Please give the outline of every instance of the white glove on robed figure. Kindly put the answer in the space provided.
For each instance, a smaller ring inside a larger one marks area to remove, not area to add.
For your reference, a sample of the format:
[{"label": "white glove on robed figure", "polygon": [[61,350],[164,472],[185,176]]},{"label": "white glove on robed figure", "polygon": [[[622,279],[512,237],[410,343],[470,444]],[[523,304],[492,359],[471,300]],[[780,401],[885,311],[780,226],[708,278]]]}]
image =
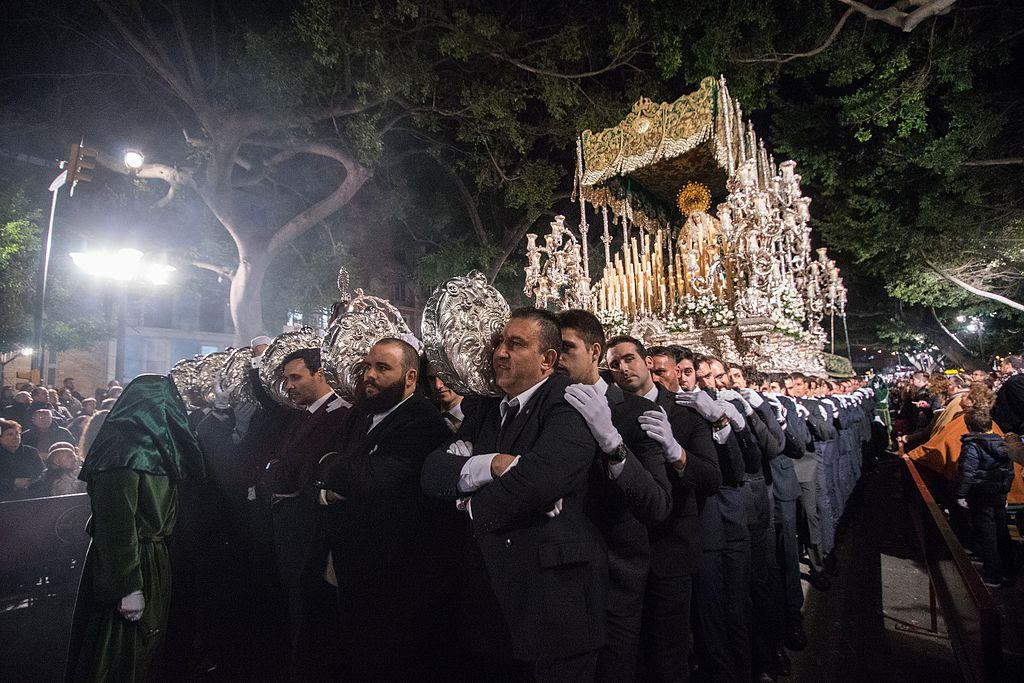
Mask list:
[{"label": "white glove on robed figure", "polygon": [[117,609],[121,616],[127,620],[134,622],[140,620],[145,607],[145,600],[142,591],[134,591],[121,599]]}]

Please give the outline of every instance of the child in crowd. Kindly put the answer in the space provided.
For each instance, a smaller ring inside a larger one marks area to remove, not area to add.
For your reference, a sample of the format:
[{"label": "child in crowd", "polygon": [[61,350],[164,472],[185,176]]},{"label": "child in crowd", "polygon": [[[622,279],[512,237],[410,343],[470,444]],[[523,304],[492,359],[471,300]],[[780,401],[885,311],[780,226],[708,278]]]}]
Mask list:
[{"label": "child in crowd", "polygon": [[982,579],[988,587],[1011,586],[1014,582],[1013,553],[1005,509],[1007,494],[1011,487],[1014,470],[1002,437],[992,433],[992,421],[987,405],[977,405],[966,411],[964,420],[970,432],[962,437],[962,447],[958,463],[956,494],[959,505],[967,507],[973,530],[976,550],[983,563]]}]

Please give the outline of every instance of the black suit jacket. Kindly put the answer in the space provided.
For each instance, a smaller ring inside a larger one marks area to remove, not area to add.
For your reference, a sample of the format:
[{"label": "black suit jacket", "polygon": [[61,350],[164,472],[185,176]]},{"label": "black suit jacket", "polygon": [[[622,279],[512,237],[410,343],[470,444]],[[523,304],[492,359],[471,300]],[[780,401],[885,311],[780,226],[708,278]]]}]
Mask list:
[{"label": "black suit jacket", "polygon": [[319,463],[317,485],[345,498],[322,509],[321,548],[331,552],[338,585],[339,611],[346,641],[415,648],[425,657],[433,656],[439,642],[451,641],[452,612],[455,604],[461,531],[465,522],[453,505],[430,499],[420,489],[420,476],[425,456],[452,435],[435,405],[423,396],[413,394],[366,434],[367,414],[364,409],[353,409],[347,426],[334,443],[336,449]]},{"label": "black suit jacket", "polygon": [[667,520],[649,529],[652,548],[652,572],[661,577],[682,576],[695,573],[701,552],[700,527],[698,515],[698,502],[717,492],[722,480],[710,424],[693,410],[676,404],[674,394],[659,386],[656,403],[667,412],[676,439],[686,452],[686,467],[681,475],[670,465],[663,463],[672,486],[673,509]]},{"label": "black suit jacket", "polygon": [[[512,655],[524,661],[561,659],[596,649],[603,645],[607,575],[606,552],[598,532],[584,513],[583,502],[596,444],[581,415],[563,399],[569,379],[550,375],[506,428],[505,449],[497,447],[500,424],[499,401],[492,400],[487,410],[478,410],[464,421],[458,433],[449,442],[460,439],[472,442],[474,455],[505,452],[520,456],[518,465],[474,493],[471,498],[472,532],[486,571],[468,575],[466,601],[481,606],[490,587],[510,636]],[[447,453],[447,442],[428,456],[422,472],[422,489],[430,496],[450,502],[464,495],[458,491],[459,476],[467,459]],[[562,512],[553,518],[544,514],[561,498]],[[502,652],[486,653],[500,658]]]}]

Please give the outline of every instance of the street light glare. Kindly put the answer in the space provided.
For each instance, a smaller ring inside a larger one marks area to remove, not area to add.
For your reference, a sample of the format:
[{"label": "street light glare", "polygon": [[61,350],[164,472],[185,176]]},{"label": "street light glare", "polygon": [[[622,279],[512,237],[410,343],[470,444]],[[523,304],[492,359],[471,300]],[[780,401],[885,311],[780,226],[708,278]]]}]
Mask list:
[{"label": "street light glare", "polygon": [[144,163],[144,155],[139,151],[132,149],[127,149],[124,154],[124,162],[125,166],[131,169],[136,170],[140,169]]},{"label": "street light glare", "polygon": [[122,281],[129,281],[135,279],[139,272],[144,254],[140,250],[129,248],[124,248],[114,252],[103,250],[88,252],[72,252],[71,257],[76,266],[90,275]]},{"label": "street light glare", "polygon": [[25,347],[21,349],[20,350],[20,354],[23,356],[30,356],[34,353],[34,349],[30,347]]}]

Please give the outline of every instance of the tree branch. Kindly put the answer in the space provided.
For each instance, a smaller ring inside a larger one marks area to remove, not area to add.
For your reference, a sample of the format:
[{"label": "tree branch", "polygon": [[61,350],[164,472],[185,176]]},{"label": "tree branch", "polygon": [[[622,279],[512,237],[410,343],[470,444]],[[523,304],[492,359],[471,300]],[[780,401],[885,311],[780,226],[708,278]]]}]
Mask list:
[{"label": "tree branch", "polygon": [[588,78],[612,71],[629,64],[629,60],[637,54],[635,49],[627,57],[614,60],[605,67],[587,72],[567,74],[529,65],[509,55],[499,52],[489,52],[489,56],[506,62],[520,69],[534,74],[568,80],[576,80]]},{"label": "tree branch", "polygon": [[[372,170],[361,165],[347,153],[340,149],[324,143],[286,143],[282,147],[297,153],[314,154],[334,159],[345,168],[346,174],[345,178],[334,191],[313,205],[296,215],[275,232],[268,245],[268,255],[273,256],[292,241],[347,204],[355,194],[372,175]],[[274,147],[274,143],[261,143]]]},{"label": "tree branch", "polygon": [[[857,0],[839,0],[869,19],[880,21],[900,29],[904,32],[909,33],[928,17],[943,15],[950,12],[957,0],[905,0],[898,2],[887,8],[879,10]],[[916,9],[908,13],[904,9],[914,5]]]},{"label": "tree branch", "polygon": [[1024,312],[1024,304],[1021,304],[1001,295],[986,291],[973,286],[937,267],[926,256],[923,261],[937,274],[951,283],[963,289],[976,296],[992,300],[1007,306],[1016,310]]},{"label": "tree branch", "polygon": [[934,306],[930,306],[930,310],[933,317],[943,332],[962,348],[969,353],[971,353],[969,349],[961,342],[962,341],[944,325],[936,313]]},{"label": "tree branch", "polygon": [[963,165],[976,167],[1014,165],[1024,165],[1024,157],[1018,157],[1014,158],[988,159],[966,161]]},{"label": "tree branch", "polygon": [[745,59],[735,59],[731,61],[739,63],[773,63],[784,64],[797,59],[811,57],[821,53],[834,43],[838,37],[847,21],[856,11],[852,8],[848,8],[840,18],[830,34],[819,46],[806,52],[798,53],[787,53],[782,57],[772,57]]},{"label": "tree branch", "polygon": [[[192,185],[194,169],[186,167],[182,168],[156,163],[146,163],[141,168],[134,172],[135,177],[146,179],[158,179],[168,183],[168,190],[164,197],[157,201],[156,206],[163,207],[171,201],[180,187]],[[133,175],[132,171],[125,166],[121,160],[101,150],[96,150],[96,160],[99,165],[110,170],[123,175]]]},{"label": "tree branch", "polygon": [[193,260],[189,263],[195,267],[200,269],[207,270],[216,274],[221,277],[231,280],[233,276],[233,271],[229,268],[203,261],[197,260]]}]

